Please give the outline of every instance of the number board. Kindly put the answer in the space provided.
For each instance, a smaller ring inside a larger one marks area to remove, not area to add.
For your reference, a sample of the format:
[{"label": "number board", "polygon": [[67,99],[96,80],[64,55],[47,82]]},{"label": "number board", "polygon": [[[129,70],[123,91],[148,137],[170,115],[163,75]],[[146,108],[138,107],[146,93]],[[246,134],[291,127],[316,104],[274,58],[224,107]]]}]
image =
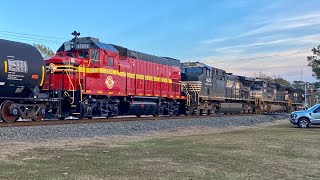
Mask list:
[{"label": "number board", "polygon": [[76,49],[89,49],[90,48],[90,44],[76,44]]}]

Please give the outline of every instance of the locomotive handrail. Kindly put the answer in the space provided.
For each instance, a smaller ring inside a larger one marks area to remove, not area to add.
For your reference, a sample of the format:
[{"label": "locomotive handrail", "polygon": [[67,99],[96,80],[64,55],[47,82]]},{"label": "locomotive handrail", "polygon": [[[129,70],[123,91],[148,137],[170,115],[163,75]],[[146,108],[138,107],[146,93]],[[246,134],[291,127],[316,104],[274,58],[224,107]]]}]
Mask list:
[{"label": "locomotive handrail", "polygon": [[[82,101],[83,97],[83,92],[82,94],[83,88],[81,82],[81,78],[80,80],[81,76],[80,74],[82,73],[79,71],[78,70],[78,75],[79,77],[78,78],[80,90],[80,101]],[[82,65],[79,65],[80,68]],[[83,67],[85,68],[84,65]]]},{"label": "locomotive handrail", "polygon": [[195,94],[195,98],[198,105],[199,105],[199,96],[198,92],[197,92],[195,87],[194,84],[190,83],[191,87],[193,90]]},{"label": "locomotive handrail", "polygon": [[191,105],[191,96],[188,91],[189,90],[185,87],[186,85],[185,84],[181,84],[183,89],[185,89],[187,97],[187,100],[186,105],[189,106]]},{"label": "locomotive handrail", "polygon": [[[69,80],[70,84],[71,82],[72,90],[72,100],[71,104],[74,104],[75,90],[75,88],[71,79],[69,72],[65,71]],[[69,58],[69,66],[71,66],[71,61]]]}]

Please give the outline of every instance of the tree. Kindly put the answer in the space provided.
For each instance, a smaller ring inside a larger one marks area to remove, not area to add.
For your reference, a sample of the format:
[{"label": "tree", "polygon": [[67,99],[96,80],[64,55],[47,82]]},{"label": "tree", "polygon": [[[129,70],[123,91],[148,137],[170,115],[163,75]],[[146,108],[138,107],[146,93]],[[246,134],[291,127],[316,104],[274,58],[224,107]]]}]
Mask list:
[{"label": "tree", "polygon": [[304,89],[304,86],[305,82],[303,81],[293,81],[293,82],[292,86],[296,89]]},{"label": "tree", "polygon": [[260,71],[260,72],[254,74],[255,78],[265,80],[269,82],[277,83],[283,85],[287,87],[291,87],[291,83],[285,79],[278,75],[279,76],[275,75],[272,77],[268,75],[267,74]]},{"label": "tree", "polygon": [[272,80],[274,81],[274,82],[285,86],[288,87],[292,86],[291,85],[291,83],[283,78],[282,77],[278,77]]},{"label": "tree", "polygon": [[254,72],[254,77],[258,79],[260,79],[270,81],[272,80],[272,77],[268,76],[267,74],[260,71],[261,72],[255,73]]},{"label": "tree", "polygon": [[54,54],[53,50],[52,50],[48,47],[42,44],[33,44],[33,45],[40,53],[44,59],[46,59],[54,56]]},{"label": "tree", "polygon": [[320,79],[320,58],[319,60],[320,52],[320,44],[317,48],[313,48],[311,51],[313,52],[313,55],[307,57],[308,65],[309,66],[311,67],[313,72],[313,76],[317,78],[318,79]]}]

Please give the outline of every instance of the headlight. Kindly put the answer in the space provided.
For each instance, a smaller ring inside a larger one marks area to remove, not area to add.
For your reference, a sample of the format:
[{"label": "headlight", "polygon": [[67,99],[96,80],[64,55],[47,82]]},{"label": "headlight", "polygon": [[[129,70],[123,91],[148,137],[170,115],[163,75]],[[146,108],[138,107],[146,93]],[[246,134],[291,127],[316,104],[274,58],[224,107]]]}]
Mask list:
[{"label": "headlight", "polygon": [[297,116],[297,114],[291,114],[292,119],[293,118],[296,118]]}]

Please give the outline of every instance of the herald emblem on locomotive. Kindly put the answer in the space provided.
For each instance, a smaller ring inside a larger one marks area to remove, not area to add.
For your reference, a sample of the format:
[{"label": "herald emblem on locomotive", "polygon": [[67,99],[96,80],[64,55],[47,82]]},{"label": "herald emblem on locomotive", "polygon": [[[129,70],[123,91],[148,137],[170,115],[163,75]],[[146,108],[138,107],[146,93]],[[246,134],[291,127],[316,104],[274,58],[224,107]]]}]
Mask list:
[{"label": "herald emblem on locomotive", "polygon": [[112,77],[111,76],[107,76],[106,81],[105,79],[105,83],[108,88],[108,89],[112,89],[114,84],[114,81]]},{"label": "herald emblem on locomotive", "polygon": [[[13,122],[20,118],[39,120],[46,118],[56,118],[63,119],[69,116],[75,116],[80,118],[109,117],[123,115],[151,115],[155,116],[162,115],[229,113],[252,113],[286,111],[293,111],[302,103],[301,90],[287,88],[282,85],[228,73],[223,70],[198,62],[181,63],[181,61],[173,58],[156,56],[131,50],[127,48],[112,44],[102,43],[98,39],[90,37],[79,37],[80,33],[73,32],[74,38],[62,44],[54,57],[44,60],[36,49],[32,45],[4,40],[0,40],[0,105],[1,120],[8,122]],[[25,74],[14,74],[20,81],[14,81],[7,78],[9,74],[7,60],[9,56],[13,56],[17,59],[24,61],[19,70]],[[30,68],[26,71],[26,64]]]}]

